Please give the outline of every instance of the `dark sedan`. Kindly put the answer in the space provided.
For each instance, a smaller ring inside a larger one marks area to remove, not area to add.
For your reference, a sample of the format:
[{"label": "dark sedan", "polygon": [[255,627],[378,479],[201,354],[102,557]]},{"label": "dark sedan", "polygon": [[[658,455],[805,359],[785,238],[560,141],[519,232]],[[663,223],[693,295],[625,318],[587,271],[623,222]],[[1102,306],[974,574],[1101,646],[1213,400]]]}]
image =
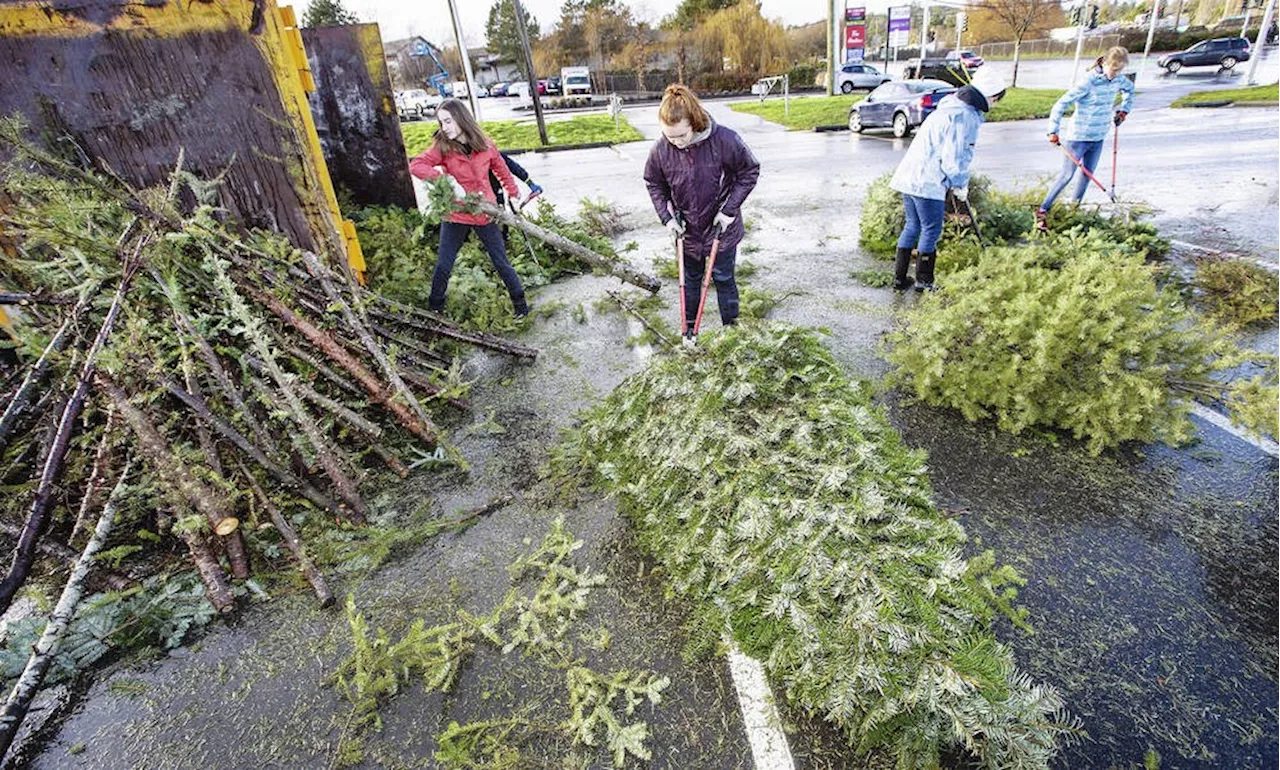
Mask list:
[{"label": "dark sedan", "polygon": [[875,89],[864,100],[853,105],[849,114],[849,127],[851,131],[859,133],[868,128],[891,127],[895,137],[901,138],[906,136],[932,112],[943,97],[957,90],[955,86],[940,80],[925,79],[888,82]]}]

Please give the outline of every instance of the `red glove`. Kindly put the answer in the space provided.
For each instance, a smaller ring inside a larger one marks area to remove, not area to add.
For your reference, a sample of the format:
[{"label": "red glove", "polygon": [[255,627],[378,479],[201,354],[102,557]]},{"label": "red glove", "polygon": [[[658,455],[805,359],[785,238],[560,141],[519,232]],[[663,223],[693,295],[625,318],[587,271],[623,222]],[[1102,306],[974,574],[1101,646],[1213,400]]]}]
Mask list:
[{"label": "red glove", "polygon": [[1049,133],[1048,138],[1051,144],[1058,145],[1059,143],[1059,137],[1057,133]]},{"label": "red glove", "polygon": [[1124,122],[1127,116],[1127,113],[1123,111],[1119,111],[1115,113],[1114,120],[1115,125],[1119,126],[1120,124]]}]

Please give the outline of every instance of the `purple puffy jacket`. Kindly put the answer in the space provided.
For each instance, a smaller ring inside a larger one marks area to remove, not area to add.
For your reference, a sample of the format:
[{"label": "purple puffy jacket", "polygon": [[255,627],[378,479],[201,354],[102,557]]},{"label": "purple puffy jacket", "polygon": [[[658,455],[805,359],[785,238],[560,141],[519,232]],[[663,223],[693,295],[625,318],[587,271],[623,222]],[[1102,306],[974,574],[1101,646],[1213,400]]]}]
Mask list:
[{"label": "purple puffy jacket", "polygon": [[745,234],[739,208],[758,182],[760,164],[737,133],[713,122],[710,135],[705,139],[680,150],[664,138],[658,139],[651,150],[644,171],[644,179],[658,216],[665,225],[672,216],[668,208],[669,202],[686,220],[685,255],[704,258],[709,253],[713,238],[712,225],[716,214],[721,211],[734,219],[721,238],[721,249],[735,248]]}]

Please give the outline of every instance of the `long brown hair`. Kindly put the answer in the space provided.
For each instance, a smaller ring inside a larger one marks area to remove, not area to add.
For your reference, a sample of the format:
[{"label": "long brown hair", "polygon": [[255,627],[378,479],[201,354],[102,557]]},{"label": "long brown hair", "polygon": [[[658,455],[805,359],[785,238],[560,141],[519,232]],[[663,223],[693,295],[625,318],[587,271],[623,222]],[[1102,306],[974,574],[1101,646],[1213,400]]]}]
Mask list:
[{"label": "long brown hair", "polygon": [[659,109],[659,120],[667,126],[674,126],[684,120],[688,121],[693,132],[697,133],[708,129],[711,120],[709,115],[692,90],[681,84],[673,84],[666,87]]},{"label": "long brown hair", "polygon": [[437,108],[437,116],[441,110],[448,112],[460,130],[457,139],[450,139],[442,129],[437,129],[434,138],[436,148],[443,154],[454,153],[465,154],[468,150],[477,151],[486,148],[490,141],[465,104],[459,100],[450,98],[442,101]]}]

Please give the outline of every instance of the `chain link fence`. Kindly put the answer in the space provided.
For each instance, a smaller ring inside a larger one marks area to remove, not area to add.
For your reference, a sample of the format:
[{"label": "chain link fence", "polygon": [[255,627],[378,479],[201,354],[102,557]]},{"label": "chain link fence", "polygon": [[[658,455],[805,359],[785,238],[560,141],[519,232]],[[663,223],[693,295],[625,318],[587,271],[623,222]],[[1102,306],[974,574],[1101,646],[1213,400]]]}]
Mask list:
[{"label": "chain link fence", "polygon": [[[1061,41],[1049,39],[1024,40],[1021,47],[1021,58],[1071,58],[1075,55],[1076,39]],[[1121,37],[1119,34],[1085,36],[1081,55],[1088,56],[1099,56],[1110,48],[1120,44]],[[1013,58],[1014,42],[984,43],[976,48],[976,53],[984,59],[1000,60]]]}]

